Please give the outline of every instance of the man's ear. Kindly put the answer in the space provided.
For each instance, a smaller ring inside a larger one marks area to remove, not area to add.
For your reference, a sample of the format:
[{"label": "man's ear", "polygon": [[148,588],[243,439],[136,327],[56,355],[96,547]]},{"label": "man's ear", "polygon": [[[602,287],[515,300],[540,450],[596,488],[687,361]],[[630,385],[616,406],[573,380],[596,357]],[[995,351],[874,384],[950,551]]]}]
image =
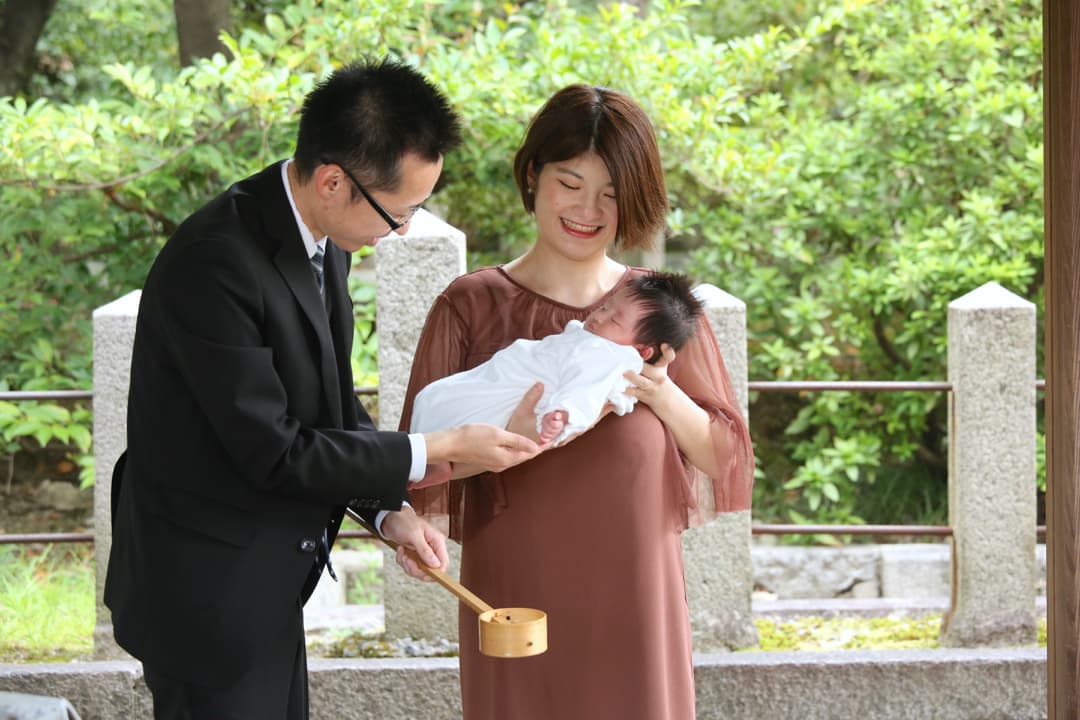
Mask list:
[{"label": "man's ear", "polygon": [[327,199],[335,193],[347,188],[342,187],[349,182],[344,176],[338,166],[330,164],[322,164],[316,168],[310,181],[321,198]]}]

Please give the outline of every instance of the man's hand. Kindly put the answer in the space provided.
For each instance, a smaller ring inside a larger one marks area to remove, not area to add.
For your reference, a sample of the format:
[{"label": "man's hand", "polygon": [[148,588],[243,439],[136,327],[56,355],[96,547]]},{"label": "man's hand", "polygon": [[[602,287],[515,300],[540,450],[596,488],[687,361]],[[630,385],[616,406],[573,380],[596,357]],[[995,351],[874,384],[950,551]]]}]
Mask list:
[{"label": "man's hand", "polygon": [[[446,462],[474,468],[478,471],[500,472],[535,456],[542,449],[532,437],[526,436],[512,420],[508,430],[485,424],[471,424],[425,434],[428,463],[434,464]],[[526,405],[530,411],[542,395],[542,385],[537,393],[536,388],[528,392],[515,415],[516,417]],[[531,435],[536,438],[535,419],[531,419]]]},{"label": "man's hand", "polygon": [[412,507],[405,505],[400,511],[387,514],[382,523],[381,530],[383,536],[399,545],[396,556],[396,561],[409,576],[427,581],[431,579],[405,551],[406,547],[411,548],[428,565],[445,571],[450,566],[445,537],[429,523],[416,515]]}]

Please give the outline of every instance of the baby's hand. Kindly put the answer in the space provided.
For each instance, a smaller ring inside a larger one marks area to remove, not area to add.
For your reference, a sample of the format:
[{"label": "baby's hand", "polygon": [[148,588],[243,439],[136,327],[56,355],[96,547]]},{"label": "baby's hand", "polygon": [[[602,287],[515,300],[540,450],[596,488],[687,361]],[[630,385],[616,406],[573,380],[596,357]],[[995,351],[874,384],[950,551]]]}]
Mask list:
[{"label": "baby's hand", "polygon": [[541,422],[540,441],[543,446],[554,440],[561,433],[567,422],[567,412],[563,410],[555,410],[543,415]]}]

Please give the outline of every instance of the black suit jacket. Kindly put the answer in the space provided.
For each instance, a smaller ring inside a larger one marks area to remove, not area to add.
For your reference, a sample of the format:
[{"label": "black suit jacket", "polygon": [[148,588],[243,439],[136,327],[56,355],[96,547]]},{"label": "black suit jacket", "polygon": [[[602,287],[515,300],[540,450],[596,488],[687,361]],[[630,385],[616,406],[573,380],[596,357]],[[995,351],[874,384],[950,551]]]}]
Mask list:
[{"label": "black suit jacket", "polygon": [[346,287],[350,256],[329,242],[325,259],[325,299],[321,297],[282,184],[280,163],[235,185],[186,220],[164,246],[148,275],[141,298],[132,358],[126,452],[114,470],[113,536],[105,592],[118,644],[160,672],[206,684],[224,685],[239,677],[258,654],[269,650],[289,617],[310,594],[323,569],[315,551],[325,528],[332,543],[347,504],[362,510],[401,509],[412,455],[406,433],[378,432],[354,395],[350,356],[353,334],[352,304]]}]

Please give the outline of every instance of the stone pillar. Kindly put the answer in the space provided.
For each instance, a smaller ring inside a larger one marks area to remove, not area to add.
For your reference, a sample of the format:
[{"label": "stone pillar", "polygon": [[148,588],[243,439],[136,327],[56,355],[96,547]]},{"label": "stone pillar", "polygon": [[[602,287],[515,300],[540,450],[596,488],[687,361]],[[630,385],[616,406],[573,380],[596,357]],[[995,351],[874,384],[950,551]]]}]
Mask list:
[{"label": "stone pillar", "polygon": [[[430,306],[439,293],[454,279],[465,272],[465,235],[423,209],[414,217],[406,236],[391,235],[379,241],[375,255],[376,289],[376,320],[379,334],[378,349],[379,384],[378,409],[380,429],[396,430],[400,419],[414,352]],[[385,630],[387,637],[444,638],[456,641],[458,601],[450,593],[435,583],[423,583],[405,575],[394,561],[392,553],[384,547],[384,592]],[[460,565],[460,546],[450,541],[451,576],[457,578]]]},{"label": "stone pillar", "polygon": [[949,409],[949,520],[953,530],[952,601],[940,634],[943,646],[1004,646],[1030,644],[1036,642],[1035,588],[1036,501],[1035,306],[992,281],[948,304],[948,378],[952,386]]},{"label": "stone pillar", "polygon": [[465,237],[463,233],[421,208],[415,215],[406,236],[391,235],[380,240],[376,247],[375,257],[379,384],[378,405],[379,425],[382,430],[396,430],[399,422],[415,349],[431,304],[441,291],[454,279],[465,272]]},{"label": "stone pillar", "polygon": [[[706,525],[688,530],[682,536],[687,591],[694,650],[698,652],[743,648],[757,645],[759,638],[752,614],[753,569],[751,559],[751,511],[725,513]],[[744,417],[748,419],[748,375],[745,303],[715,286],[702,284],[694,290],[706,307],[706,312],[718,342]]]},{"label": "stone pillar", "polygon": [[126,446],[126,420],[132,350],[141,291],[134,291],[93,311],[93,448],[95,463],[94,506],[94,525],[96,573],[96,618],[94,634],[94,655],[96,659],[111,659],[130,657],[115,644],[112,634],[111,616],[103,601],[104,584],[111,545],[111,477],[114,464]]}]

